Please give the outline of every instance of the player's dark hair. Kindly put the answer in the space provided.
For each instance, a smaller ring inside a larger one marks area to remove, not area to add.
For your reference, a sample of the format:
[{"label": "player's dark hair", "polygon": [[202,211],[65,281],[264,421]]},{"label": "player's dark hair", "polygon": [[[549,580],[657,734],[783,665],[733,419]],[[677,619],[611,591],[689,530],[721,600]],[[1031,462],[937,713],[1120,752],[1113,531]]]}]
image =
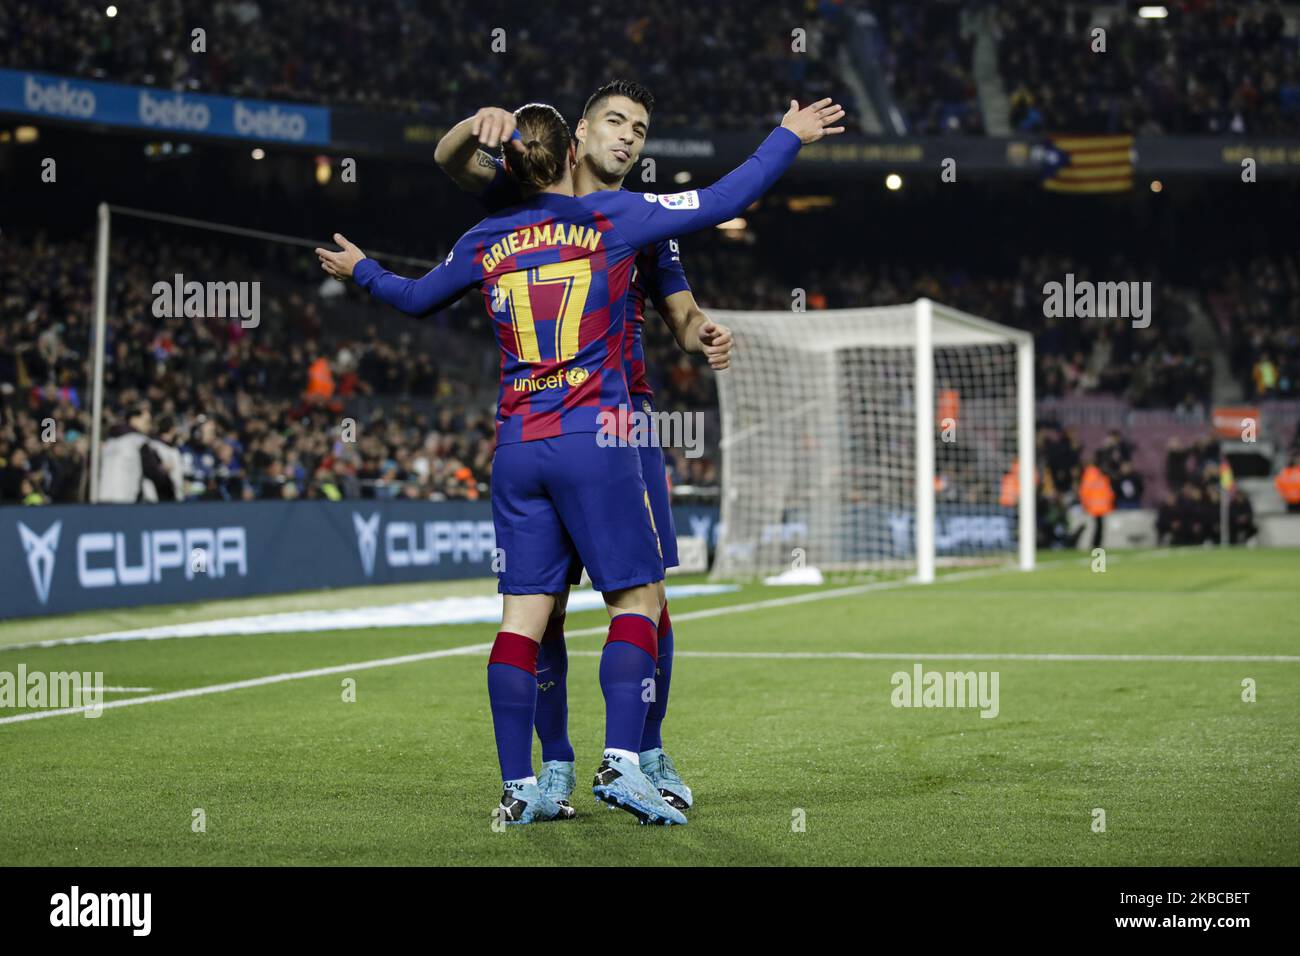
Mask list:
[{"label": "player's dark hair", "polygon": [[569,149],[572,139],[568,124],[555,108],[546,104],[532,103],[515,110],[516,128],[523,142],[523,154],[511,156],[509,163],[511,171],[522,187],[533,190],[541,190],[559,182],[567,166]]},{"label": "player's dark hair", "polygon": [[604,101],[615,96],[625,97],[644,107],[648,115],[653,112],[654,98],[647,88],[636,82],[627,80],[612,80],[599,88],[590,96],[583,110],[583,116],[589,119]]}]

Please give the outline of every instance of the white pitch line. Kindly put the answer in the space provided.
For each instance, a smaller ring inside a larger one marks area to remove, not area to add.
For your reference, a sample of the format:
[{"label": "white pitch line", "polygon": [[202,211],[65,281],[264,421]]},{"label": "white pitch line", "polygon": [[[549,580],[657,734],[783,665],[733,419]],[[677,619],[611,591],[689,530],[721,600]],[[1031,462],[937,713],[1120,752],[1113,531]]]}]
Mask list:
[{"label": "white pitch line", "polygon": [[[306,670],[184,690],[144,696],[101,704],[101,710],[202,696],[290,681],[372,668],[397,665],[445,657],[491,651],[491,643],[481,643],[425,653],[380,659],[326,668]],[[746,611],[904,586],[911,582],[891,581],[796,595],[739,605],[688,612],[677,616],[678,621]],[[26,712],[15,716],[0,718],[0,725],[86,712],[92,706]],[[566,637],[588,636],[607,633],[607,626],[568,631]],[[959,575],[945,575],[943,581],[962,576],[1002,573],[1002,569],[991,569]]]},{"label": "white pitch line", "polygon": [[[913,578],[868,583],[746,603],[672,614],[673,622],[703,619],[739,612],[766,609],[885,590],[936,585],[949,582],[1019,573],[1019,568],[1013,565],[942,574],[929,585],[922,585]],[[1126,559],[1130,558],[1139,559],[1179,556],[1188,552],[1168,548],[1122,555]],[[601,635],[607,633],[607,626],[566,631],[566,637]],[[1053,564],[1089,565],[1091,560],[1088,556],[1056,562],[1040,563],[1038,569],[1046,569]],[[1029,592],[1026,596],[1032,597],[1035,592]]]},{"label": "white pitch line", "polygon": [[[896,661],[940,660],[1004,661],[1065,662],[1252,663],[1300,663],[1300,656],[1272,655],[1149,655],[1022,653],[927,653],[859,652],[746,652],[675,651],[673,657],[759,659],[782,659]],[[569,651],[569,656],[600,657],[600,651]]]},{"label": "white pitch line", "polygon": [[[99,709],[118,708],[208,695],[315,677],[489,651],[492,645],[487,642],[441,650],[287,673],[227,683],[139,697],[102,704]],[[675,616],[676,622],[790,605],[914,585],[914,580],[873,583],[682,613]],[[0,719],[0,725],[84,712],[95,708],[88,706],[31,712]],[[1007,573],[1013,568],[996,568],[944,575],[934,583]],[[596,627],[567,632],[565,637],[588,636],[607,633],[607,627]],[[1291,662],[1292,658],[1244,658],[1250,661],[1280,661]],[[727,656],[727,652],[687,652],[682,654]],[[902,655],[901,660],[925,659],[923,655]],[[1057,659],[1069,655],[1041,655],[1041,659]],[[1151,659],[1159,661],[1176,659],[1157,656]],[[1226,662],[1243,660],[1239,658],[1222,658]],[[576,651],[575,654],[597,653]]]},{"label": "white pitch line", "polygon": [[133,687],[111,686],[106,686],[101,688],[95,688],[93,690],[109,692],[149,692],[155,689],[151,687]]},{"label": "white pitch line", "polygon": [[[428,600],[327,610],[268,613],[71,637],[0,645],[1,652],[79,645],[94,645],[126,642],[240,636],[262,636],[330,632],[349,630],[406,627],[426,628],[436,625],[459,624],[493,624],[501,620],[502,598],[495,594],[466,598],[450,597]],[[673,585],[666,590],[670,599],[683,599],[705,595],[711,596],[736,591],[738,586],[709,584]],[[599,593],[581,588],[569,597],[570,612],[604,609],[604,603]]]},{"label": "white pitch line", "polygon": [[[746,603],[671,614],[674,622],[695,620],[742,612],[767,609],[886,590],[893,590],[919,584],[913,579],[862,584]],[[947,574],[932,583],[944,583],[952,581],[986,577],[1009,573],[1017,569],[1005,567]],[[566,637],[589,636],[607,633],[607,626],[595,627],[566,631]]]},{"label": "white pitch line", "polygon": [[424,661],[445,657],[465,655],[490,651],[492,644],[483,643],[421,653],[267,676],[104,703],[98,706],[90,705],[79,707],[32,711],[0,719],[1,725],[58,716],[83,713],[89,710],[103,710],[203,696],[291,681]]},{"label": "white pitch line", "polygon": [[[848,586],[732,606],[683,613],[674,617],[682,621],[712,617],[735,611],[755,610],[884,590],[891,590],[919,584],[914,579],[906,578]],[[140,639],[134,631],[6,644],[0,644],[0,653],[49,647],[104,643],[126,639]],[[932,584],[1006,574],[1018,570],[1013,564],[944,574]],[[1171,549],[1158,549],[1125,556],[1136,558],[1165,557],[1182,553]],[[1085,557],[1040,563],[1040,568],[1071,564],[1088,565],[1092,559]],[[299,615],[305,612],[288,612],[233,619],[243,624],[256,619]],[[586,636],[606,632],[604,627],[570,631],[567,636]],[[455,623],[479,623],[473,616],[461,620],[433,621],[432,624]],[[669,597],[682,588],[688,591],[698,586],[668,585]],[[185,626],[200,628],[213,625],[213,621],[199,621]],[[356,626],[375,627],[375,623],[369,620]],[[381,610],[390,607],[406,607],[406,604],[379,606]],[[572,597],[570,610],[586,610],[590,608],[576,608]],[[452,599],[440,599],[439,601],[418,603],[440,604]],[[364,613],[368,608],[350,609],[355,613]],[[190,636],[190,635],[157,635],[157,637]],[[687,593],[685,597],[702,596]],[[147,639],[157,639],[151,634]]]}]

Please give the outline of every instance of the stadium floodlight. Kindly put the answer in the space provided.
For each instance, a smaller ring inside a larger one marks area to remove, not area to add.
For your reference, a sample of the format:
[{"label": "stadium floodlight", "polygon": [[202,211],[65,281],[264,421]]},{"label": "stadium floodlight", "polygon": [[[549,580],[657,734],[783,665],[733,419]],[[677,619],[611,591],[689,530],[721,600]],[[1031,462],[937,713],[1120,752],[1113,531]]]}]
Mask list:
[{"label": "stadium floodlight", "polygon": [[753,578],[807,566],[826,572],[912,571],[919,581],[933,581],[936,564],[1000,561],[1016,554],[1023,570],[1034,567],[1035,535],[1033,344],[1031,335],[922,298],[910,305],[811,312],[710,312],[733,330],[736,344],[731,371],[718,376],[722,429],[722,515],[713,574],[718,579]]}]

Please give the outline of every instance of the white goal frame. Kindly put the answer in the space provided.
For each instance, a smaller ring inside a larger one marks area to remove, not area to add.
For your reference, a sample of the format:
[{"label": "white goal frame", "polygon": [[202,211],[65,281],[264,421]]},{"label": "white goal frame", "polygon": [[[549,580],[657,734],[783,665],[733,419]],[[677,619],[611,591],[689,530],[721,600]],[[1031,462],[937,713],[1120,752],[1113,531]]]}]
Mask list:
[{"label": "white goal frame", "polygon": [[[912,378],[914,509],[914,579],[925,584],[934,581],[936,572],[935,418],[936,348],[959,349],[965,346],[1015,347],[1015,443],[1019,468],[1018,533],[1013,552],[1018,569],[1028,571],[1035,567],[1036,535],[1034,348],[1032,335],[924,298],[907,305],[857,309],[823,310],[807,313],[710,311],[711,316],[736,330],[737,348],[732,369],[718,376],[722,431],[721,501],[720,530],[713,576],[723,578],[741,576],[723,555],[729,544],[727,530],[737,511],[736,494],[728,494],[728,488],[746,487],[742,476],[729,449],[748,439],[737,419],[736,385],[726,377],[761,374],[747,368],[743,352],[745,330],[796,329],[804,323],[809,333],[794,346],[806,357],[848,347],[911,350]],[[812,359],[830,378],[830,394],[839,395],[835,362]],[[809,525],[816,531],[819,522],[834,521],[833,515],[810,515]],[[861,319],[861,330],[853,328]]]}]

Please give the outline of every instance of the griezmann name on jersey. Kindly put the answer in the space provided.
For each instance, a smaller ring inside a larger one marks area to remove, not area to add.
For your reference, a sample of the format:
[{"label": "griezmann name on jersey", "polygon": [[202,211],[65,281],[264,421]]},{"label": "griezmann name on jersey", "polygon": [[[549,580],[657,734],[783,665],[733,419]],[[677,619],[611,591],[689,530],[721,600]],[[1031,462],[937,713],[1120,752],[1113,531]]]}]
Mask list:
[{"label": "griezmann name on jersey", "polygon": [[372,259],[363,259],[354,269],[354,279],[377,299],[410,314],[423,315],[448,305],[471,288],[478,290],[493,325],[500,353],[500,385],[496,425],[498,445],[603,430],[601,414],[631,404],[624,367],[625,331],[629,316],[629,290],[639,251],[734,217],[770,188],[796,157],[801,143],[795,134],[778,127],[746,162],[708,188],[667,195],[606,190],[579,197],[544,192],[487,217],[462,236],[443,263],[419,279],[407,279],[388,272]]},{"label": "griezmann name on jersey", "polygon": [[[643,336],[647,302],[654,302],[662,313],[664,300],[679,292],[691,290],[681,261],[679,242],[674,238],[660,241],[641,250],[637,257],[629,289],[629,314],[624,339],[623,359],[624,371],[631,395],[652,398],[654,393],[648,381]],[[476,198],[490,212],[496,212],[524,201],[518,182],[505,169],[499,157],[493,159],[495,173],[491,182]]]}]

